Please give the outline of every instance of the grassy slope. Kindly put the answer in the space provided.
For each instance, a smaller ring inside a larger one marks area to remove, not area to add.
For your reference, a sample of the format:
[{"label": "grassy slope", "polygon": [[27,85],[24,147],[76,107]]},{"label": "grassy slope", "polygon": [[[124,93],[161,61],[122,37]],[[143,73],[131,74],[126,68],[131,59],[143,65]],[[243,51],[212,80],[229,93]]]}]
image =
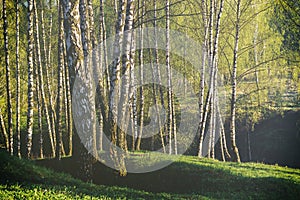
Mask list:
[{"label": "grassy slope", "polygon": [[54,172],[45,168],[35,165],[34,162],[21,160],[11,157],[1,150],[0,153],[0,199],[61,199],[141,199],[227,199],[298,199],[300,195],[300,170],[269,165],[249,163],[243,164],[231,163],[227,163],[206,159],[198,159],[194,157],[184,156],[167,168],[159,171],[155,174],[135,175],[129,175],[126,179],[128,183],[139,182],[144,179],[144,184],[150,184],[162,187],[171,183],[173,192],[168,190],[167,186],[165,191],[170,191],[167,193],[158,193],[146,192],[142,190],[136,190],[123,187],[97,185],[85,183],[68,175]]}]

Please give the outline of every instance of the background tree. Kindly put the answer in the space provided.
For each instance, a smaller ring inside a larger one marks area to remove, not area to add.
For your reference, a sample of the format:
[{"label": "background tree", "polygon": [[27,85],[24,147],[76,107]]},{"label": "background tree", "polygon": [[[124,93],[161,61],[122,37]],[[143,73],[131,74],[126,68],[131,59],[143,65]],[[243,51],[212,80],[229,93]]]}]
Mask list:
[{"label": "background tree", "polygon": [[6,84],[7,104],[8,123],[7,130],[8,128],[9,145],[9,149],[8,149],[11,155],[13,155],[13,148],[14,150],[13,143],[13,133],[12,124],[13,126],[12,111],[11,92],[10,68],[9,55],[8,27],[7,14],[7,4],[6,0],[4,0],[3,3],[3,26],[4,46],[5,57],[6,77]]},{"label": "background tree", "polygon": [[26,148],[26,152],[25,157],[29,159],[31,156],[32,143],[33,125],[33,89],[34,85],[33,76],[33,48],[34,36],[33,34],[34,30],[33,26],[34,22],[34,19],[33,0],[29,0],[27,1],[28,5],[27,17],[28,23],[27,37],[28,41],[27,55],[28,65],[28,89],[27,93],[28,95],[27,122],[27,127]]}]

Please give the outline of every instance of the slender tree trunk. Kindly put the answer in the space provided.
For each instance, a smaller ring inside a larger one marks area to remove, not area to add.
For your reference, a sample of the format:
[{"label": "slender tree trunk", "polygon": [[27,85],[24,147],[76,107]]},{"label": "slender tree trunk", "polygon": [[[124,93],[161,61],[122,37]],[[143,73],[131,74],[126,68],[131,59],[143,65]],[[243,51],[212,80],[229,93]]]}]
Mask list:
[{"label": "slender tree trunk", "polygon": [[[98,40],[100,45],[99,46],[98,51],[99,63],[98,67],[99,81],[98,87],[101,87],[102,91],[102,94],[98,95],[100,96],[104,99],[108,98],[107,97],[107,83],[106,81],[108,77],[106,77],[104,72],[108,70],[106,66],[106,60],[104,57],[105,54],[106,56],[106,52],[104,52],[104,34],[105,27],[103,26],[104,22],[104,21],[103,0],[100,0],[100,16],[99,21],[100,19],[99,30],[99,36]],[[105,114],[101,109],[101,105],[98,106],[99,114],[99,120],[98,118],[99,124],[99,132],[98,149],[103,152],[103,138],[104,120]],[[98,103],[101,104],[101,102]]]},{"label": "slender tree trunk", "polygon": [[[210,15],[208,31],[209,33],[209,64],[211,68],[209,89],[207,97],[206,102],[204,113],[199,113],[202,120],[200,132],[200,142],[198,154],[199,157],[203,156],[202,153],[202,146],[206,124],[206,119],[208,115],[209,109],[211,113],[210,115],[211,119],[210,120],[211,125],[209,140],[209,148],[208,155],[214,157],[214,148],[216,129],[216,119],[217,117],[216,112],[217,96],[217,75],[218,69],[217,65],[218,51],[218,45],[220,29],[220,25],[223,8],[224,0],[221,0],[219,7],[218,15],[216,20],[215,35],[213,33],[213,24],[216,7],[216,3],[212,0],[210,2]],[[203,97],[200,93],[200,101],[201,101]],[[200,103],[200,108],[204,105]],[[202,82],[201,87],[205,85]],[[212,152],[209,151],[212,150]]]},{"label": "slender tree trunk", "polygon": [[[69,76],[69,70],[67,62],[67,59],[64,59],[65,63],[64,68],[65,68],[64,73],[65,89],[66,97],[67,105],[66,103],[67,118],[68,136],[68,151],[67,155],[71,156],[73,151],[73,126],[72,109],[71,104],[72,106],[71,97],[70,79]],[[64,53],[66,53],[66,52],[64,48]],[[64,55],[64,58],[66,58],[66,55]],[[65,48],[65,44],[64,47]]]},{"label": "slender tree trunk", "polygon": [[[215,70],[214,55],[214,28],[215,6],[215,0],[210,0],[210,16],[209,35],[209,61],[211,69],[211,73],[208,100],[208,104],[210,112],[209,126],[210,126],[209,131],[209,135],[208,154],[208,158],[212,157],[211,156],[213,134],[214,130],[213,122],[214,108],[213,110],[214,102],[214,96],[215,92],[214,90],[215,74],[216,68]],[[208,110],[205,111],[208,112]]]},{"label": "slender tree trunk", "polygon": [[[213,36],[214,8],[214,0],[210,0],[210,13],[208,29],[208,35],[209,33],[208,42],[208,47],[209,57],[208,61],[210,69],[210,77],[209,86],[206,99],[205,106],[203,111],[202,118],[200,133],[200,141],[198,153],[198,157],[203,157],[202,140],[203,142],[205,129],[206,128],[207,118],[211,103],[212,99],[213,90],[214,80],[215,69],[213,63]],[[209,135],[209,140],[211,137],[211,135]],[[208,151],[208,156],[210,153],[210,151]],[[209,141],[209,145],[210,147],[210,143]]]},{"label": "slender tree trunk", "polygon": [[207,54],[208,46],[207,48],[208,38],[208,28],[207,11],[206,13],[207,9],[206,1],[204,0],[202,0],[201,4],[202,8],[202,15],[204,27],[204,38],[202,46],[202,56],[201,71],[200,85],[199,98],[199,102],[200,118],[198,126],[199,136],[199,145],[198,156],[201,157],[202,157],[202,152],[204,135],[204,131],[202,131],[201,127],[203,126],[202,121],[203,123],[204,107],[204,102],[205,82],[205,69]]},{"label": "slender tree trunk", "polygon": [[40,41],[39,34],[39,28],[38,15],[37,11],[36,2],[34,2],[34,10],[35,30],[35,40],[36,44],[35,49],[36,49],[37,65],[38,71],[39,87],[38,89],[40,90],[42,103],[42,107],[43,107],[46,119],[48,131],[50,139],[52,154],[52,156],[55,156],[55,149],[54,136],[55,132],[53,132],[51,125],[51,120],[49,115],[48,106],[46,102],[46,98],[44,89],[43,70],[41,55]]},{"label": "slender tree trunk", "polygon": [[[258,30],[258,23],[256,22],[255,28],[253,41],[254,49],[254,66],[258,66],[258,55],[257,46]],[[259,79],[259,75],[256,67],[255,70],[255,80],[257,92],[257,97],[258,105],[260,108],[260,94]]]},{"label": "slender tree trunk", "polygon": [[[48,63],[47,66],[50,67],[51,65],[51,59],[52,45],[51,40],[52,36],[53,20],[52,2],[52,1],[53,0],[49,0],[48,7],[48,8],[50,11],[49,21],[48,32],[48,38],[49,38],[47,50],[48,50],[47,53],[49,53],[44,55],[47,55],[47,59]],[[46,74],[47,77],[46,77],[48,83],[50,84],[50,83],[47,78],[50,76],[47,76],[47,71]],[[51,90],[49,90],[50,95],[51,97]]]},{"label": "slender tree trunk", "polygon": [[40,103],[41,102],[41,98],[39,90],[36,91],[38,91],[37,96],[38,96],[37,100],[38,108],[38,122],[39,138],[39,158],[43,159],[44,158],[43,143],[43,136],[42,119],[42,107]]},{"label": "slender tree trunk", "polygon": [[107,53],[106,32],[106,25],[105,21],[104,4],[103,0],[100,0],[100,15],[99,22],[100,20],[99,29],[99,43],[102,45],[99,45],[99,59],[100,57],[99,64],[100,74],[99,78],[100,78],[98,86],[98,91],[100,98],[101,96],[101,101],[99,107],[101,111],[101,115],[99,119],[100,129],[100,139],[99,141],[100,149],[102,148],[103,130],[107,130],[107,125],[109,125],[109,123],[104,123],[108,120],[109,110],[109,104],[110,80],[110,76],[109,69],[107,62]]},{"label": "slender tree trunk", "polygon": [[[153,102],[155,106],[155,111],[157,114],[157,119],[159,131],[163,153],[166,153],[165,143],[164,140],[163,131],[163,127],[161,123],[160,109],[158,103],[157,96],[157,92],[159,88],[158,89],[157,84],[154,84],[153,87]],[[154,65],[150,65],[152,66],[152,79],[153,83],[156,83],[157,81],[157,77],[156,64],[157,64],[155,60]],[[151,52],[149,55],[150,63],[152,63],[151,58]],[[149,33],[147,33],[147,38],[149,38]],[[148,46],[150,46],[149,41],[148,39]],[[154,56],[155,58],[155,51],[154,54],[152,53]],[[157,49],[153,50],[156,51],[156,50]],[[156,60],[156,57],[155,59]]]},{"label": "slender tree trunk", "polygon": [[51,126],[51,130],[53,134],[53,140],[54,145],[56,144],[55,123],[55,115],[53,98],[51,92],[51,86],[52,84],[50,80],[49,73],[49,69],[51,69],[52,62],[51,61],[51,52],[52,44],[51,46],[52,30],[52,25],[53,15],[51,9],[52,5],[52,1],[50,0],[49,3],[50,16],[49,21],[49,33],[48,38],[49,42],[48,47],[48,52],[47,49],[47,43],[45,30],[44,15],[44,2],[40,1],[38,5],[40,6],[40,22],[41,26],[42,36],[41,44],[42,50],[41,54],[44,59],[42,59],[42,67],[43,65],[45,71],[45,75],[44,75],[47,82],[45,89],[45,97],[48,98],[49,102],[47,105],[48,107],[48,111],[50,118]]},{"label": "slender tree trunk", "polygon": [[[41,37],[42,37],[41,41],[42,53],[41,51],[42,55],[42,57],[45,59],[42,59],[43,67],[44,65],[45,69],[49,67],[48,64],[49,63],[48,61],[46,43],[46,35],[45,30],[44,15],[44,11],[45,7],[43,3],[45,2],[41,1],[40,0],[39,4],[36,5],[39,6],[40,10],[40,14],[39,19],[40,17],[41,31]],[[51,40],[52,39],[49,39],[49,43]]]},{"label": "slender tree trunk", "polygon": [[[105,85],[107,89],[104,93],[106,97],[110,96],[106,93],[106,91],[110,91],[110,77],[109,68],[107,65],[107,48],[106,37],[107,39],[106,32],[106,26],[104,9],[104,5],[103,0],[100,0],[100,38],[99,42],[102,42],[103,54],[103,55],[99,57],[104,60],[101,63],[103,64],[102,69],[106,69],[105,70],[103,74],[105,75],[103,79],[104,80],[103,84]],[[101,53],[101,50],[100,51]]]},{"label": "slender tree trunk", "polygon": [[172,93],[172,120],[173,118],[172,128],[174,139],[174,154],[177,155],[178,153],[177,137],[177,133],[176,120],[175,105],[175,104],[174,100],[175,102],[173,91]]},{"label": "slender tree trunk", "polygon": [[[46,94],[48,95],[49,105],[48,110],[50,118],[52,132],[53,134],[53,139],[54,147],[56,142],[55,125],[55,117],[56,117],[53,99],[52,90],[52,81],[50,81],[50,79],[49,70],[52,69],[53,70],[52,64],[53,62],[51,61],[52,57],[51,58],[52,52],[52,45],[51,40],[52,36],[53,20],[52,1],[53,0],[49,0],[48,7],[50,11],[49,23],[48,30],[48,49],[46,48],[47,44],[45,39],[44,44],[44,54],[46,58],[45,61],[46,62],[44,66],[45,72],[46,86]],[[41,15],[42,33],[43,35],[43,19],[44,21],[43,15]],[[43,13],[44,12],[40,13],[43,14]]]},{"label": "slender tree trunk", "polygon": [[[94,14],[92,0],[87,0],[87,9],[89,26],[90,38],[90,44],[89,44],[91,49],[90,52],[92,56],[91,64],[90,68],[94,68],[90,70],[93,70],[96,66],[98,69],[99,63],[99,59],[97,51],[97,40],[94,29]],[[96,114],[96,110],[95,97],[92,101],[94,102],[93,107],[94,105],[93,117],[95,120],[93,126],[93,140],[92,142],[93,154],[96,159],[98,159],[97,144],[97,133],[96,120],[97,116]],[[93,76],[91,73],[91,77]]]},{"label": "slender tree trunk", "polygon": [[[97,68],[98,70],[99,68],[99,62],[98,51],[97,46],[98,48],[97,42],[97,38],[94,29],[94,14],[92,0],[87,0],[87,7],[89,23],[90,41],[92,48],[91,52],[92,54],[92,66]],[[96,122],[95,125],[93,135],[93,149],[94,155],[96,159],[98,158],[97,145],[97,131]],[[96,105],[94,105],[95,107],[94,116],[96,120]]]},{"label": "slender tree trunk", "polygon": [[240,6],[241,0],[237,0],[236,22],[235,27],[235,39],[234,46],[233,59],[232,78],[232,88],[231,107],[230,126],[231,139],[231,143],[234,154],[234,160],[238,162],[240,162],[240,158],[238,148],[236,144],[236,132],[235,128],[236,102],[236,98],[237,78],[237,62],[239,38],[240,24],[239,25],[240,17]]},{"label": "slender tree trunk", "polygon": [[[64,58],[64,79],[66,102],[66,106],[67,124],[68,130],[67,128],[68,138],[68,155],[71,156],[73,152],[73,124],[72,109],[71,94],[70,79],[68,58],[67,49],[67,44],[64,38],[63,42],[64,42],[63,48]],[[68,25],[66,11],[66,5],[61,1],[62,6],[63,6],[64,27],[65,29]],[[70,32],[67,30],[68,31],[64,32],[64,37],[67,38],[69,37]]]},{"label": "slender tree trunk", "polygon": [[5,142],[5,146],[8,151],[9,148],[9,140],[8,135],[6,129],[5,122],[1,111],[1,107],[0,109],[0,117],[1,131],[3,135]]},{"label": "slender tree trunk", "polygon": [[[184,59],[183,62],[183,76],[184,80],[183,81],[183,86],[184,96],[186,99],[187,87],[187,68],[186,59]],[[186,58],[187,54],[187,45],[186,43],[188,42],[184,41],[184,45],[183,49],[184,53],[184,58]],[[187,34],[186,29],[185,32],[186,37],[188,37]]]},{"label": "slender tree trunk", "polygon": [[213,125],[212,134],[212,158],[215,158],[215,153],[214,148],[216,131],[217,124],[216,126],[217,117],[218,95],[217,87],[218,87],[218,62],[218,45],[220,32],[220,28],[221,18],[223,10],[224,0],[221,0],[219,10],[217,14],[216,25],[215,32],[216,32],[214,41],[213,54],[213,66],[215,69],[214,79],[213,88],[213,96],[212,103],[213,101],[212,108]]},{"label": "slender tree trunk", "polygon": [[162,85],[161,78],[160,68],[159,61],[158,44],[157,24],[157,5],[156,0],[153,0],[154,8],[154,18],[153,23],[154,29],[155,47],[154,55],[155,59],[155,67],[157,79],[159,85],[160,97],[160,101],[164,109],[165,107],[164,103],[163,88],[160,86]]},{"label": "slender tree trunk", "polygon": [[[137,131],[137,117],[136,98],[136,85],[134,67],[135,56],[136,46],[136,40],[135,31],[132,31],[131,41],[130,48],[130,73],[129,71],[130,77],[130,91],[128,97],[130,100],[129,99],[130,109],[130,120],[129,124],[131,124],[130,129],[130,131],[128,126],[127,132],[131,131],[132,137],[131,150],[134,151],[135,149],[135,142],[138,134]],[[133,21],[132,28],[133,28],[135,22],[136,21]]]},{"label": "slender tree trunk", "polygon": [[249,162],[252,161],[251,145],[251,140],[250,131],[247,131],[247,144],[248,154]]},{"label": "slender tree trunk", "polygon": [[[62,99],[62,111],[64,115],[64,126],[65,124],[64,131],[64,132],[67,136],[69,133],[69,125],[68,104],[67,88],[65,74],[66,76],[66,72],[67,65],[65,62],[66,58],[65,55],[65,50],[64,33],[63,36],[63,41],[62,39],[63,47],[62,52],[63,56],[63,60],[62,77],[62,94],[63,98]],[[69,154],[69,150],[67,148],[68,152],[66,152],[64,142],[64,140],[62,140],[62,152],[63,156],[67,156],[65,155]],[[63,9],[63,6],[61,2],[62,9]],[[64,21],[63,22],[63,29],[64,27]],[[64,19],[62,15],[62,20],[64,20]],[[63,13],[63,10],[62,11]]]},{"label": "slender tree trunk", "polygon": [[62,96],[63,90],[62,92],[63,86],[63,74],[62,76],[64,65],[64,49],[63,45],[64,35],[63,14],[63,7],[61,3],[58,5],[59,9],[59,17],[58,21],[59,25],[58,44],[58,66],[57,71],[58,69],[57,81],[58,79],[57,88],[57,92],[56,113],[56,141],[56,159],[61,160],[62,152],[62,125],[61,120],[62,106],[61,108],[62,102]]},{"label": "slender tree trunk", "polygon": [[19,60],[20,56],[19,51],[20,41],[19,37],[20,33],[19,18],[19,0],[16,0],[15,4],[16,22],[16,124],[17,146],[17,150],[16,154],[20,159],[21,157],[21,141],[20,122],[20,67]]},{"label": "slender tree trunk", "polygon": [[[153,22],[154,29],[155,47],[154,51],[155,63],[154,72],[156,79],[155,79],[158,84],[160,101],[161,104],[163,109],[165,109],[164,96],[163,88],[160,86],[162,85],[160,69],[159,59],[158,44],[158,40],[157,27],[158,29],[157,20],[157,1],[155,0],[153,0],[154,11]],[[167,134],[164,136],[166,137],[166,141],[168,141]],[[162,135],[163,133],[163,129],[161,133]],[[166,152],[166,150],[163,151]],[[165,125],[164,128],[165,130]],[[164,144],[163,146],[165,146]]]},{"label": "slender tree trunk", "polygon": [[215,105],[216,97],[216,93],[215,82],[214,85],[212,100],[211,102],[213,102],[211,106],[211,119],[212,117],[211,122],[212,129],[211,132],[212,130],[211,139],[211,158],[215,159],[215,153],[214,148],[215,150],[214,146],[215,142],[216,124],[216,114]]},{"label": "slender tree trunk", "polygon": [[222,144],[222,148],[225,155],[225,159],[223,160],[226,160],[226,158],[231,158],[231,157],[228,150],[227,145],[226,137],[225,134],[224,125],[221,114],[220,109],[219,103],[218,101],[216,107],[217,111],[217,115],[219,120],[220,132],[221,136],[220,139]]},{"label": "slender tree trunk", "polygon": [[[140,13],[141,19],[139,23],[140,23],[139,29],[140,27],[140,32],[139,38],[140,38],[139,57],[139,67],[140,89],[140,102],[139,100],[140,106],[140,117],[139,122],[140,120],[139,127],[138,136],[136,144],[136,150],[140,150],[141,141],[143,133],[144,119],[144,89],[143,85],[144,81],[144,58],[143,60],[144,54],[144,45],[143,41],[144,39],[143,22],[143,18],[145,11],[145,2],[146,1],[142,0],[142,12]],[[139,8],[140,6],[140,0],[139,2]]]},{"label": "slender tree trunk", "polygon": [[28,160],[31,156],[32,141],[33,125],[33,89],[34,85],[33,76],[33,44],[34,40],[33,31],[33,25],[34,21],[33,16],[34,16],[33,5],[33,0],[29,0],[27,1],[28,5],[28,13],[27,11],[28,25],[27,35],[28,43],[27,53],[28,67],[28,95],[27,99],[28,99],[27,120],[27,127],[26,148],[26,157]]},{"label": "slender tree trunk", "polygon": [[223,161],[225,162],[226,161],[224,149],[223,147],[224,147],[222,136],[222,132],[223,131],[219,130],[220,143],[220,147],[222,160]]},{"label": "slender tree trunk", "polygon": [[[39,80],[38,67],[40,66],[37,66],[38,60],[37,55],[38,54],[34,53],[34,68],[35,76],[34,76],[36,87],[35,85],[36,93],[36,97],[35,95],[36,100],[38,117],[38,125],[39,143],[39,158],[43,158],[43,139],[42,114],[42,109],[43,109],[41,101],[42,101],[41,99],[40,84]],[[34,47],[35,49],[35,46]]]},{"label": "slender tree trunk", "polygon": [[166,64],[167,78],[168,104],[168,122],[167,133],[169,137],[169,154],[172,154],[172,134],[173,120],[172,109],[173,111],[172,104],[172,83],[171,76],[172,78],[170,63],[170,11],[169,0],[166,0],[165,3],[166,23]]},{"label": "slender tree trunk", "polygon": [[11,94],[10,72],[9,55],[9,47],[8,30],[7,11],[7,5],[6,0],[3,0],[3,15],[3,26],[4,46],[5,59],[6,75],[6,85],[7,103],[8,125],[9,148],[9,151],[12,156],[13,154],[13,149],[14,151],[13,143],[13,139],[12,120],[12,113]]},{"label": "slender tree trunk", "polygon": [[134,31],[133,32],[133,33],[131,45],[130,66],[130,85],[131,91],[129,97],[133,96],[132,97],[131,104],[131,119],[132,127],[131,125],[132,131],[132,146],[131,148],[133,152],[135,149],[135,143],[138,136],[138,132],[137,113],[137,97],[136,95],[137,91],[135,77],[134,64],[136,45]]}]

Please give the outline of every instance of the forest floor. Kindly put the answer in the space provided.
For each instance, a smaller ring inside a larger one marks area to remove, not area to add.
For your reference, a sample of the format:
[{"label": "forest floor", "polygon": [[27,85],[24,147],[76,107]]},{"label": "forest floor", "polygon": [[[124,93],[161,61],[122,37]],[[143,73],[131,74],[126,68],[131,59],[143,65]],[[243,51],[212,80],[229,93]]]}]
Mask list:
[{"label": "forest floor", "polygon": [[[210,159],[200,159],[190,156],[183,156],[166,168],[154,172],[143,174],[131,174],[121,178],[114,172],[110,174],[111,178],[127,186],[128,187],[120,186],[99,185],[90,183],[86,183],[67,174],[63,173],[58,173],[44,167],[37,165],[37,161],[29,161],[9,156],[4,150],[0,150],[0,199],[299,199],[300,193],[300,169],[296,169],[274,165],[268,165],[257,163],[242,163],[222,162]],[[101,178],[108,181],[109,176]],[[106,173],[111,173],[106,170]]]}]

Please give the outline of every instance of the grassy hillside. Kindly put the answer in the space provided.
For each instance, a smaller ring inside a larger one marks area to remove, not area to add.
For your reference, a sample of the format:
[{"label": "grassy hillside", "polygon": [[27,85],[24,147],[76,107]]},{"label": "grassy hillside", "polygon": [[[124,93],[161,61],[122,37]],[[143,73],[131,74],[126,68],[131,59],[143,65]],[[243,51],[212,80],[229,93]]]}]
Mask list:
[{"label": "grassy hillside", "polygon": [[[300,170],[282,167],[251,163],[242,164],[232,163],[225,163],[213,160],[184,156],[167,168],[152,173],[142,174],[129,174],[127,177],[115,179],[120,183],[132,187],[145,189],[149,188],[148,192],[127,187],[107,186],[85,183],[68,175],[54,172],[38,165],[32,161],[20,160],[10,156],[5,152],[0,150],[0,199],[98,199],[298,199],[300,195]],[[102,177],[102,181],[108,181],[109,176]],[[158,191],[159,187],[162,192],[149,192],[150,191]]]}]

